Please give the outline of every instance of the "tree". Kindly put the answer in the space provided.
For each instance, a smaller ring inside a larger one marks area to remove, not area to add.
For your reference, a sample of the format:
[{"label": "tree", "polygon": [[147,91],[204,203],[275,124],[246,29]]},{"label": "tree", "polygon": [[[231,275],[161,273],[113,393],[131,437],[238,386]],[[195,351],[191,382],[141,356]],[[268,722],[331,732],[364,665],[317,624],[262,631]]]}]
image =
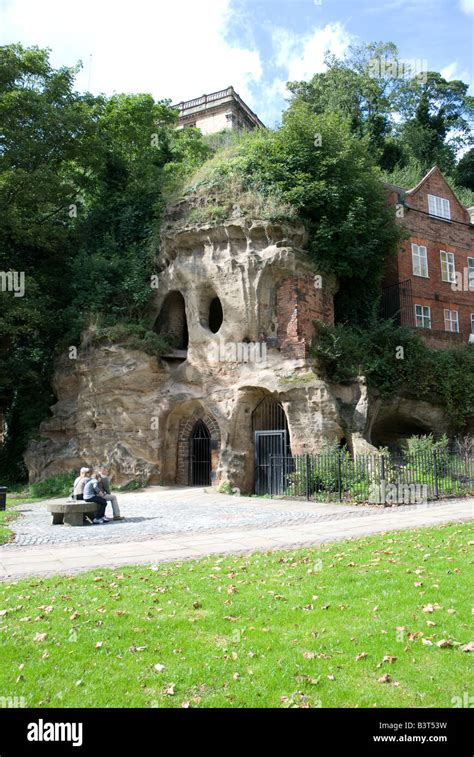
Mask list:
[{"label": "tree", "polygon": [[27,475],[21,459],[29,436],[45,416],[54,399],[50,382],[57,350],[76,343],[88,317],[101,316],[110,324],[122,319],[139,323],[144,316],[151,295],[150,280],[153,262],[149,239],[158,230],[164,202],[163,195],[185,171],[198,165],[209,153],[198,130],[176,130],[177,113],[167,102],[155,103],[150,95],[119,95],[109,99],[74,92],[74,79],[79,67],[52,69],[48,51],[8,44],[0,51],[0,272],[16,271],[25,276],[25,296],[17,298],[13,291],[0,291],[0,408],[7,421],[7,436],[0,452],[0,474],[4,480],[16,480]]},{"label": "tree", "polygon": [[67,328],[68,280],[68,262],[74,248],[76,222],[71,212],[81,194],[87,190],[94,161],[93,141],[96,119],[103,103],[89,96],[73,94],[72,86],[76,70],[63,68],[55,71],[50,66],[47,52],[37,48],[25,49],[18,45],[9,45],[0,49],[0,271],[16,271],[26,278],[24,297],[16,297],[12,291],[0,291],[0,331],[2,338],[0,361],[0,394],[7,421],[7,439],[0,458],[3,476],[15,477],[22,473],[21,455],[27,435],[45,414],[52,397],[49,383],[54,345]]},{"label": "tree", "polygon": [[474,191],[474,148],[471,148],[460,160],[457,165],[454,172],[454,176],[458,184],[471,190]]},{"label": "tree", "polygon": [[309,104],[296,99],[285,114],[282,127],[275,132],[259,132],[243,143],[244,161],[241,169],[249,186],[265,194],[275,195],[279,200],[296,208],[308,226],[310,253],[321,271],[336,274],[340,281],[340,289],[336,299],[337,315],[340,320],[367,323],[376,304],[385,260],[395,250],[400,234],[392,209],[387,208],[384,189],[370,153],[368,138],[360,139],[354,135],[348,122],[335,113],[315,114]]},{"label": "tree", "polygon": [[474,111],[474,98],[467,95],[468,85],[459,80],[448,82],[437,72],[427,72],[425,78],[416,77],[407,82],[399,96],[398,105],[403,121],[400,131],[400,138],[405,141],[410,152],[426,171],[436,164],[443,170],[450,172],[454,169],[457,152],[472,143],[472,131]]},{"label": "tree", "polygon": [[366,136],[380,166],[388,170],[405,159],[403,147],[392,138],[393,130],[392,112],[394,99],[398,96],[402,86],[402,80],[384,73],[398,67],[398,51],[394,43],[372,43],[358,47],[351,47],[347,56],[341,60],[332,55],[327,55],[325,59],[327,71],[314,75],[309,82],[288,82],[288,88],[293,94],[293,102],[300,101],[306,102],[314,113],[321,115],[326,112],[334,112],[347,119],[352,132],[362,138]]},{"label": "tree", "polygon": [[327,70],[312,77],[309,82],[290,82],[288,86],[295,100],[306,102],[315,113],[336,112],[348,120],[352,132],[362,137],[368,137],[370,146],[380,167],[388,172],[406,165],[410,159],[418,161],[424,172],[436,164],[449,173],[453,170],[459,150],[472,144],[472,120],[474,113],[474,99],[467,94],[468,85],[461,81],[447,82],[439,73],[413,70],[409,63],[399,59],[397,47],[392,43],[370,43],[359,47],[351,47],[344,60],[328,55],[325,60]]}]

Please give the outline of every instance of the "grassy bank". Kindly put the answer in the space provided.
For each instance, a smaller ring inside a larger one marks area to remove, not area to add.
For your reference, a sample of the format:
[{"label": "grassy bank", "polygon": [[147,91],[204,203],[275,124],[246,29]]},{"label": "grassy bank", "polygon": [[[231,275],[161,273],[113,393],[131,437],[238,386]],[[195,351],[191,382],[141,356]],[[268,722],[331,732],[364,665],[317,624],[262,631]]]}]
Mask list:
[{"label": "grassy bank", "polygon": [[397,532],[313,549],[247,556],[211,557],[197,561],[87,573],[78,576],[28,580],[0,585],[1,690],[10,696],[25,697],[27,706],[146,707],[355,707],[450,707],[452,698],[469,690],[469,654],[461,650],[472,638],[472,528],[459,524],[436,528]]}]

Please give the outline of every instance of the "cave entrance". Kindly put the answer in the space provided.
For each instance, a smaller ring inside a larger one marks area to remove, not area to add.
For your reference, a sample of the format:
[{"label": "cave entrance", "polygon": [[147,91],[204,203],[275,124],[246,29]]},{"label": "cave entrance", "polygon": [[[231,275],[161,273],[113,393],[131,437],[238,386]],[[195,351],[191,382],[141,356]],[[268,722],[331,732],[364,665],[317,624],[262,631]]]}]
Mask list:
[{"label": "cave entrance", "polygon": [[288,425],[285,412],[280,402],[268,395],[262,399],[252,413],[252,427],[255,443],[255,493],[259,495],[283,493],[287,476],[291,468],[291,454]]},{"label": "cave entrance", "polygon": [[189,455],[190,473],[189,480],[191,486],[209,486],[211,482],[211,435],[209,429],[203,420],[198,420],[193,427],[189,441],[190,445]]},{"label": "cave entrance", "polygon": [[432,429],[417,420],[401,415],[392,413],[389,415],[385,415],[376,421],[371,431],[371,441],[374,446],[379,447],[387,447],[392,453],[401,453],[406,451],[409,438],[415,435],[426,435],[432,433]]},{"label": "cave entrance", "polygon": [[155,325],[155,331],[159,334],[170,339],[172,347],[179,351],[187,350],[189,340],[186,313],[185,302],[183,295],[178,291],[172,291],[165,298]]}]

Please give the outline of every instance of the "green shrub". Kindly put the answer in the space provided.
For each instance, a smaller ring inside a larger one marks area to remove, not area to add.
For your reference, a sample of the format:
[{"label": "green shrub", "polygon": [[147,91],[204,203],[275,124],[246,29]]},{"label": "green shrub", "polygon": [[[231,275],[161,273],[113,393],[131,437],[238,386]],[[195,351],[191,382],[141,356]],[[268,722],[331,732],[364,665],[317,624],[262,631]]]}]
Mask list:
[{"label": "green shrub", "polygon": [[170,348],[171,340],[150,330],[145,326],[140,324],[126,323],[119,323],[112,326],[106,327],[99,327],[89,336],[88,343],[96,346],[104,344],[114,344],[125,347],[142,351],[150,355],[157,356],[166,352]]},{"label": "green shrub", "polygon": [[71,492],[74,480],[78,475],[77,470],[70,473],[57,474],[42,481],[36,482],[30,485],[30,491],[32,496],[37,497],[51,497],[68,496]]},{"label": "green shrub", "polygon": [[125,492],[129,492],[144,488],[146,482],[140,479],[136,480],[132,480],[120,487],[118,487],[118,491]]},{"label": "green shrub", "polygon": [[431,455],[435,452],[443,454],[447,454],[448,452],[449,441],[446,435],[443,435],[439,440],[435,440],[432,434],[426,435],[412,435],[407,441],[407,450],[410,455]]},{"label": "green shrub", "polygon": [[[331,326],[319,322],[315,323],[315,335],[312,346],[312,354],[316,358],[321,373],[330,381],[341,383],[352,380],[358,376],[364,376],[369,388],[376,390],[383,399],[389,399],[398,393],[444,406],[451,419],[454,432],[462,432],[466,425],[466,418],[474,412],[474,349],[468,345],[451,349],[434,349],[427,346],[415,330],[405,327],[398,327],[391,321],[374,321],[365,329],[352,327],[346,324]],[[403,348],[403,358],[399,359],[400,347]]]},{"label": "green shrub", "polygon": [[234,489],[230,483],[231,482],[225,481],[227,482],[224,482],[219,486],[218,491],[220,493],[229,495],[233,495],[234,491]]}]

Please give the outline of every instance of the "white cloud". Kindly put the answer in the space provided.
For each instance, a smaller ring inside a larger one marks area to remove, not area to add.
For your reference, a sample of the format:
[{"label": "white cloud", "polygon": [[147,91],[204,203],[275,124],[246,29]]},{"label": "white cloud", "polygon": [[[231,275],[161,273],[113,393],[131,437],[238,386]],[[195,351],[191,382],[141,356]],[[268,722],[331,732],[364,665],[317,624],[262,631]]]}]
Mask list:
[{"label": "white cloud", "polygon": [[273,44],[276,51],[275,61],[277,65],[287,69],[287,80],[307,80],[314,74],[325,70],[324,58],[327,51],[338,57],[343,57],[354,38],[341,24],[337,22],[313,29],[310,33],[299,35],[280,28],[273,30]]},{"label": "white cloud", "polygon": [[51,62],[54,66],[75,64],[81,58],[85,66],[77,80],[77,88],[110,94],[117,92],[150,92],[157,98],[169,97],[174,101],[185,100],[232,85],[254,109],[257,103],[252,103],[251,85],[261,79],[262,69],[260,54],[255,48],[231,45],[226,39],[230,0],[173,0],[169,3],[162,0],[83,0],[76,4],[59,0],[3,0],[0,4],[0,44],[19,42],[25,45],[35,45],[52,48]]},{"label": "white cloud", "polygon": [[474,0],[460,0],[460,7],[463,12],[469,15],[474,15]]},{"label": "white cloud", "polygon": [[441,75],[446,81],[461,80],[468,84],[470,83],[471,79],[471,75],[467,69],[460,70],[458,61],[454,61],[439,71]]}]

